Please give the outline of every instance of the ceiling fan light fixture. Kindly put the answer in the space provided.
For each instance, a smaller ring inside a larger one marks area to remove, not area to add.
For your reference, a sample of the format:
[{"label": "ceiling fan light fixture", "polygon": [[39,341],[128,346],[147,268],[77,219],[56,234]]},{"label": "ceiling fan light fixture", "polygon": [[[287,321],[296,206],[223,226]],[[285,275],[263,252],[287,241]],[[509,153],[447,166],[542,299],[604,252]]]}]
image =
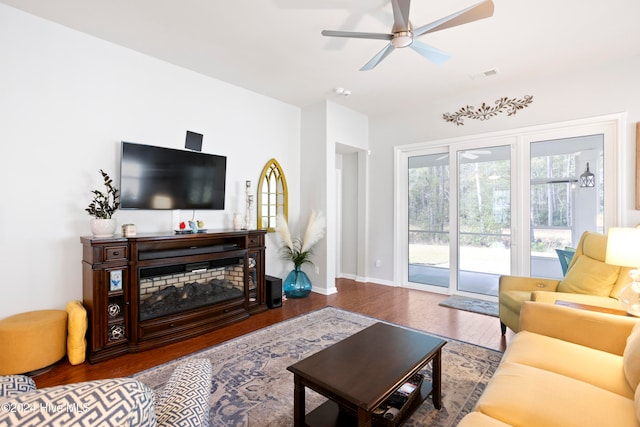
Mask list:
[{"label": "ceiling fan light fixture", "polygon": [[402,48],[407,47],[411,45],[413,41],[413,33],[409,31],[402,31],[394,33],[391,43],[395,48]]}]

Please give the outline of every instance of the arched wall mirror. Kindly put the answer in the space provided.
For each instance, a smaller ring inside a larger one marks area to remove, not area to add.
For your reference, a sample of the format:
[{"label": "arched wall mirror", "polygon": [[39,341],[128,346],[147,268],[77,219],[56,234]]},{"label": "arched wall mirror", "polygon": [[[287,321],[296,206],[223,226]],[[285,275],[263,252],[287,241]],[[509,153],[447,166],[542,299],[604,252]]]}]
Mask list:
[{"label": "arched wall mirror", "polygon": [[257,204],[257,228],[263,230],[274,231],[276,226],[277,216],[281,213],[287,221],[288,219],[288,190],[285,176],[280,165],[275,159],[270,159],[263,169],[258,184],[257,195],[258,199]]}]

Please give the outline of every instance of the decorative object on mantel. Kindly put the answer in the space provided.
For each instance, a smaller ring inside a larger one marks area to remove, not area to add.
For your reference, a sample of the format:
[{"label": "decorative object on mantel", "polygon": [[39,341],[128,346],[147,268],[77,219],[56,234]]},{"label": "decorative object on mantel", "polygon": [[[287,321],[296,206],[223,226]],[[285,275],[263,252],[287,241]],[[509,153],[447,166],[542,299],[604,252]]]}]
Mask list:
[{"label": "decorative object on mantel", "polygon": [[245,201],[246,199],[246,204],[245,223],[242,229],[245,230],[249,230],[251,227],[251,212],[253,201],[253,196],[251,193],[251,181],[247,180],[245,184],[246,188],[245,193],[246,191]]},{"label": "decorative object on mantel", "polygon": [[288,275],[285,280],[283,285],[285,296],[292,298],[303,298],[309,295],[312,285],[308,277],[305,272],[301,270],[301,266],[306,263],[313,264],[310,258],[312,254],[311,248],[324,236],[326,222],[326,218],[322,213],[318,214],[312,210],[303,238],[292,239],[289,228],[284,216],[280,215],[277,220],[276,231],[283,244],[280,249],[282,258],[293,262],[294,268]]},{"label": "decorative object on mantel", "polygon": [[92,234],[96,237],[110,237],[115,233],[116,225],[115,221],[112,216],[118,208],[120,204],[119,199],[119,190],[114,186],[111,177],[101,169],[99,172],[102,176],[106,191],[92,190],[94,197],[92,201],[85,210],[90,215],[94,217],[90,223]]},{"label": "decorative object on mantel", "polygon": [[179,229],[174,231],[177,234],[192,234],[203,233],[207,232],[207,229],[204,229],[204,222],[201,220],[194,220],[195,214],[195,210],[192,219],[186,222],[183,221],[179,223]]},{"label": "decorative object on mantel", "polygon": [[443,120],[454,123],[459,126],[464,124],[463,119],[466,118],[474,119],[483,121],[506,111],[508,116],[516,115],[517,111],[528,107],[533,101],[533,96],[529,95],[525,95],[523,99],[503,97],[494,102],[495,106],[490,106],[483,102],[481,106],[476,109],[472,106],[463,107],[455,113],[443,113]]},{"label": "decorative object on mantel", "polygon": [[242,219],[240,214],[236,212],[233,217],[233,226],[234,230],[241,230],[243,225]]}]

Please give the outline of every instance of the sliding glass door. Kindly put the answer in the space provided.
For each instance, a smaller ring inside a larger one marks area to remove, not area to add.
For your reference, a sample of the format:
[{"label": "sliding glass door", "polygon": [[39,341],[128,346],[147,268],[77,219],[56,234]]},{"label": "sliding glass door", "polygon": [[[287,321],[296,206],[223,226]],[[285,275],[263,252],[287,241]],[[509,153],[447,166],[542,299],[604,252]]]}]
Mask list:
[{"label": "sliding glass door", "polygon": [[514,275],[561,278],[563,273],[556,249],[574,248],[585,230],[605,233],[608,227],[614,225],[619,202],[617,197],[619,177],[617,142],[622,127],[620,118],[615,117],[569,124],[562,128],[529,129],[522,133],[505,133],[479,138],[467,137],[396,149],[396,282],[403,286],[438,292],[495,299],[498,294],[498,283],[500,275]]},{"label": "sliding glass door", "polygon": [[457,243],[458,259],[458,270],[457,291],[494,296],[498,296],[498,281],[500,275],[510,274],[511,250],[511,147],[507,145],[486,147],[479,149],[457,151],[458,189],[458,239]]},{"label": "sliding glass door", "polygon": [[[408,158],[408,281],[416,284],[449,289],[452,283],[456,284],[456,291],[493,296],[497,296],[499,275],[510,273],[511,215],[511,176],[510,145],[500,146],[491,146],[453,152],[456,162],[453,166],[457,179],[452,181],[450,177],[450,153],[442,152],[416,155]],[[451,242],[451,235],[455,233],[450,221],[451,197],[452,193],[457,207],[456,225],[458,238]],[[450,188],[456,184],[455,192]],[[457,266],[451,271],[451,265]]]},{"label": "sliding glass door", "polygon": [[408,276],[410,282],[444,288],[448,288],[450,280],[449,259],[450,246],[449,205],[449,153],[438,153],[413,156],[408,159],[408,219],[409,223],[408,240]]},{"label": "sliding glass door", "polygon": [[556,250],[572,252],[584,231],[604,232],[604,134],[531,142],[530,147],[530,210],[531,236],[530,269],[531,275],[537,277],[562,278],[564,273],[558,259],[563,253]]}]

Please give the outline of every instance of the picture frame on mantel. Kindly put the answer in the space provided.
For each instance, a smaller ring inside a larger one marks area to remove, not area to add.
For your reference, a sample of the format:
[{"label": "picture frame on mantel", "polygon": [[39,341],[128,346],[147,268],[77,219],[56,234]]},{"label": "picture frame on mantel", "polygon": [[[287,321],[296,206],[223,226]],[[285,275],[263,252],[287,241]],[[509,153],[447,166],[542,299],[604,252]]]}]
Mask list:
[{"label": "picture frame on mantel", "polygon": [[640,122],[636,122],[636,157],[635,161],[636,161],[635,167],[636,175],[635,196],[636,194],[635,201],[635,209],[640,211]]}]

